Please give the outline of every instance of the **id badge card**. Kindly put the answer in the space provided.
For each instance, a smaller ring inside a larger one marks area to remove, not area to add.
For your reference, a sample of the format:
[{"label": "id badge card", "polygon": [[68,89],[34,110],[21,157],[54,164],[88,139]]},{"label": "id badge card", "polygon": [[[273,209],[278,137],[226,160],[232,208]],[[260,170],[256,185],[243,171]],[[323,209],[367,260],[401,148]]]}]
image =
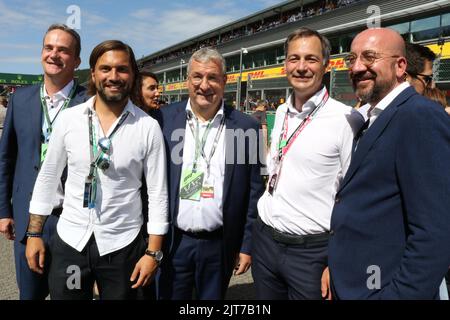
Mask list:
[{"label": "id badge card", "polygon": [[85,181],[83,199],[83,207],[91,209],[95,207],[96,185],[96,183],[95,178],[91,178],[87,177]]},{"label": "id badge card", "polygon": [[85,181],[83,197],[83,208],[87,208],[89,205],[89,201],[91,197],[92,185],[92,179],[87,178]]},{"label": "id badge card", "polygon": [[205,181],[203,184],[201,192],[201,197],[204,198],[214,198],[214,181],[212,177],[211,176],[207,179],[205,179]]},{"label": "id badge card", "polygon": [[270,195],[274,195],[273,194],[276,189],[281,171],[281,163],[278,163],[275,170],[274,171],[271,175],[269,179],[268,186],[268,191]]},{"label": "id badge card", "polygon": [[194,171],[191,169],[186,169],[182,171],[180,187],[180,198],[182,199],[196,201],[200,201],[201,194],[203,183],[204,177],[204,173],[201,171]]},{"label": "id badge card", "polygon": [[48,143],[41,143],[41,157],[40,155],[41,164],[42,164],[46,156],[47,151],[48,147]]}]

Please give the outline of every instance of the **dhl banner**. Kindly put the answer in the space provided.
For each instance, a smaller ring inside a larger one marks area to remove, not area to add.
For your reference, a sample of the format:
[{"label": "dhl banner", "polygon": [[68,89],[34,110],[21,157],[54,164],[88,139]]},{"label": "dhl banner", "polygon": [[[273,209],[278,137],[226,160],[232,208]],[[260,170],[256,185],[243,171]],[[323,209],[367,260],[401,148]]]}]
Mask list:
[{"label": "dhl banner", "polygon": [[[251,71],[242,71],[242,81],[244,82],[248,81],[249,74],[253,81],[262,80],[277,78],[281,78],[286,76],[286,72],[284,66],[280,66],[276,67]],[[442,59],[446,59],[450,58],[450,42],[446,42],[443,46],[436,45],[438,44],[427,45],[434,53],[442,55]],[[329,65],[327,69],[327,72],[333,68],[337,71],[347,70],[344,63],[343,57],[338,58],[334,58],[330,59]],[[180,83],[173,83],[165,85],[165,91],[177,91],[187,89],[186,82]],[[239,76],[239,72],[227,74],[227,84],[236,83]]]},{"label": "dhl banner", "polygon": [[[258,70],[250,71],[246,71],[242,72],[242,81],[244,82],[248,81],[248,77],[250,74],[251,79],[255,81],[259,80],[263,80],[277,78],[281,78],[286,76],[286,74],[284,66],[276,67]],[[330,62],[327,71],[331,70],[331,68],[335,68],[337,70],[345,70],[343,58],[335,58],[330,60]],[[171,83],[165,85],[165,91],[177,91],[187,89],[186,81],[181,83]],[[240,73],[235,73],[227,74],[227,84],[236,83]]]}]

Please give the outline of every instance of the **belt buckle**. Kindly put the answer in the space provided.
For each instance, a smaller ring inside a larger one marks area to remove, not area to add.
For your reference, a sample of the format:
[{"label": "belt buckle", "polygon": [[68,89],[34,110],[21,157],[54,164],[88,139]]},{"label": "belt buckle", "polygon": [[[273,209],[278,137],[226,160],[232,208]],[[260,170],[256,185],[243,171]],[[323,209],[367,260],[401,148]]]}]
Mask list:
[{"label": "belt buckle", "polygon": [[285,235],[280,233],[275,230],[274,231],[272,235],[272,236],[275,241],[285,244],[297,244],[297,245],[306,243],[305,242],[305,240],[302,236],[302,238],[297,238],[294,236]]}]

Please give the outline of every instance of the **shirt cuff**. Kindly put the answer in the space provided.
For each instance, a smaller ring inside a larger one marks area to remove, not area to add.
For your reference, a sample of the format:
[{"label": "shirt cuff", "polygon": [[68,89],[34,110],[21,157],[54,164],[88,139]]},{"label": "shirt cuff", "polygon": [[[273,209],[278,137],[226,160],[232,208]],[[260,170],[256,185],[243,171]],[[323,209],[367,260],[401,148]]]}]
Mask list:
[{"label": "shirt cuff", "polygon": [[147,224],[147,230],[148,234],[161,235],[163,235],[167,233],[168,232],[169,224],[170,223],[164,222],[166,223],[159,222],[161,223],[149,222]]},{"label": "shirt cuff", "polygon": [[44,203],[35,201],[31,201],[30,204],[29,212],[32,214],[47,216],[50,215],[53,209],[53,205],[48,203]]}]

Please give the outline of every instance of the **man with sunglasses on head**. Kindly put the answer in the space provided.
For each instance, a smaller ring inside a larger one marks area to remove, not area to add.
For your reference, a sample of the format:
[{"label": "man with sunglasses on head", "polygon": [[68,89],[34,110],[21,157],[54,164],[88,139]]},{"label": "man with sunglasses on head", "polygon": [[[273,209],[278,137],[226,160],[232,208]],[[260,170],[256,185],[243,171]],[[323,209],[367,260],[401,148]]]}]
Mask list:
[{"label": "man with sunglasses on head", "polygon": [[332,215],[328,258],[332,290],[336,299],[439,299],[439,287],[450,264],[450,211],[448,160],[450,156],[450,128],[448,116],[441,106],[421,96],[404,80],[407,64],[404,39],[395,31],[385,28],[373,28],[359,33],[352,42],[350,54],[344,58],[357,96],[369,104],[369,118],[355,141],[356,149],[353,154],[350,166],[338,190]]},{"label": "man with sunglasses on head", "polygon": [[406,46],[406,57],[407,61],[406,74],[406,79],[416,90],[419,94],[423,95],[426,88],[434,88],[435,84],[433,78],[433,63],[436,58],[435,53],[431,51],[428,47],[423,46],[419,44],[407,43]]},{"label": "man with sunglasses on head", "polygon": [[[64,208],[57,226],[57,232],[51,244],[53,259],[50,266],[49,284],[51,299],[92,299],[92,287],[95,280],[98,286],[100,299],[135,299],[138,287],[149,285],[163,256],[161,251],[162,239],[168,228],[167,211],[166,161],[162,134],[157,122],[129,100],[130,94],[134,88],[138,70],[133,51],[128,45],[116,40],[108,40],[94,47],[89,60],[91,72],[89,93],[94,96],[85,103],[63,112],[60,120],[54,129],[47,155],[37,179],[30,205],[30,220],[26,253],[29,267],[38,274],[43,272],[46,254],[41,237],[43,225],[50,212],[57,184],[57,179],[67,162],[68,176],[65,188]],[[148,246],[141,232],[143,222],[141,195],[140,191],[143,175],[147,181],[149,221],[147,227],[149,238]]]},{"label": "man with sunglasses on head", "polygon": [[[29,269],[25,255],[25,246],[28,237],[26,233],[29,222],[29,205],[34,184],[51,139],[53,129],[60,120],[60,116],[65,108],[70,108],[85,101],[85,88],[79,85],[75,78],[75,70],[80,64],[81,43],[79,33],[63,24],[52,24],[47,30],[43,39],[41,54],[41,62],[43,69],[43,83],[20,88],[11,96],[7,110],[2,137],[0,143],[0,231],[8,240],[14,240],[14,251],[16,276],[21,300],[44,300],[48,295],[48,268],[41,274],[33,272]],[[47,248],[55,231],[57,221],[62,209],[64,196],[63,187],[66,174],[57,177],[59,183],[52,194],[57,194],[49,204],[49,217],[41,236]]]}]

